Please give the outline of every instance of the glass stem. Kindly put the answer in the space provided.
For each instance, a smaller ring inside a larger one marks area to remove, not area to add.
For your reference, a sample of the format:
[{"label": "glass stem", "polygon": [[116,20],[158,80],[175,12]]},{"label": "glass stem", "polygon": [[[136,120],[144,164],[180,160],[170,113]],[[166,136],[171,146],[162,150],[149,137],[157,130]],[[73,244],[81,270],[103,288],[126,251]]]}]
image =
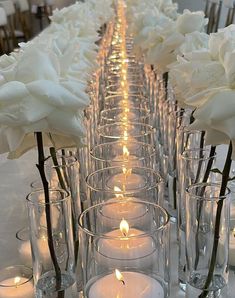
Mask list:
[{"label": "glass stem", "polygon": [[[36,136],[38,153],[38,164],[36,165],[39,171],[41,178],[43,186],[45,199],[45,209],[46,217],[47,229],[47,233],[48,245],[51,258],[55,270],[56,278],[56,287],[58,291],[61,287],[61,272],[57,259],[54,246],[53,239],[53,231],[51,221],[50,197],[49,194],[49,187],[45,172],[45,158],[44,154],[43,141],[42,132],[35,132]],[[63,291],[61,292],[62,291],[58,292],[58,298],[63,298],[64,296]]]},{"label": "glass stem", "polygon": [[212,256],[210,262],[209,269],[206,281],[202,292],[199,296],[199,298],[206,298],[209,292],[210,292],[208,289],[213,279],[214,271],[216,263],[216,260],[218,247],[220,236],[220,224],[221,216],[223,205],[223,197],[224,197],[226,193],[226,189],[229,177],[229,175],[231,167],[232,159],[231,161],[232,151],[232,142],[230,142],[226,160],[222,174],[222,182],[219,196],[220,196],[221,199],[219,200],[217,204],[218,204],[216,214],[215,225],[214,238],[212,252]]}]

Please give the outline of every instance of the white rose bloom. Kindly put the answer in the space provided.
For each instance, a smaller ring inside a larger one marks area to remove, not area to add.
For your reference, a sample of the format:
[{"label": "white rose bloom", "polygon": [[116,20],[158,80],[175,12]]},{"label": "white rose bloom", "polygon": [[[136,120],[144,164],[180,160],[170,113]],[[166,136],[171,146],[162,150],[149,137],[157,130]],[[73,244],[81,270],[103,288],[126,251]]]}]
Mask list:
[{"label": "white rose bloom", "polygon": [[195,31],[203,31],[208,22],[208,19],[205,19],[205,15],[204,12],[200,11],[192,12],[186,9],[183,13],[182,15],[179,15],[176,21],[176,27],[177,31],[184,35]]},{"label": "white rose bloom", "polygon": [[[234,131],[235,123],[235,107],[234,102],[235,94],[235,90],[230,89],[226,88],[221,88],[219,91],[209,97],[207,101],[201,106],[198,108],[194,114],[196,121],[192,124],[192,128],[206,130],[208,135],[207,139],[207,143],[214,145],[217,145],[223,143],[228,143],[230,139],[235,145],[235,129]],[[235,158],[235,150],[233,153],[233,158]]]},{"label": "white rose bloom", "polygon": [[182,56],[184,56],[188,53],[203,49],[208,49],[208,46],[209,38],[208,34],[201,32],[193,32],[189,34],[186,34],[184,40],[184,41],[182,45],[179,48],[178,54]]},{"label": "white rose bloom", "polygon": [[[85,130],[82,121],[82,111],[89,103],[88,96],[80,89],[84,88],[81,82],[68,80],[60,77],[60,65],[55,54],[48,52],[44,52],[40,49],[27,47],[17,64],[15,70],[14,79],[4,84],[0,88],[0,153],[9,152],[9,158],[16,158],[31,148],[35,146],[34,136],[34,132],[40,131],[44,133],[45,145],[53,145],[57,148],[64,147],[69,147],[80,144],[82,139],[85,135]],[[51,138],[45,134],[51,134]]]}]

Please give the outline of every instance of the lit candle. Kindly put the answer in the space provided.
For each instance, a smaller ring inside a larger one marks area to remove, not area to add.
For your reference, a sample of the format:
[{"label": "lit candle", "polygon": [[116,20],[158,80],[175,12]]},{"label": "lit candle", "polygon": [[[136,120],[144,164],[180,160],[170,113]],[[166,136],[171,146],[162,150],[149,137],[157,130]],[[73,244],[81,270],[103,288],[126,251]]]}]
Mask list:
[{"label": "lit candle", "polygon": [[234,227],[233,231],[230,232],[230,236],[229,251],[229,265],[235,267],[235,229]]},{"label": "lit candle", "polygon": [[126,272],[120,273],[115,270],[115,274],[113,273],[105,276],[97,280],[90,288],[88,293],[88,297],[91,298],[138,298],[164,298],[164,290],[161,284],[156,280],[151,277],[141,273],[135,272]]},{"label": "lit candle", "polygon": [[107,182],[107,186],[112,189],[113,189],[115,185],[124,190],[136,190],[145,187],[147,183],[146,178],[139,174],[132,173],[132,169],[131,168],[127,169],[126,167],[121,168],[123,169],[122,173],[116,174],[109,178]]},{"label": "lit candle", "polygon": [[[147,209],[140,203],[138,203],[138,199],[134,197],[124,197],[124,195],[120,193],[119,194],[117,193],[122,191],[119,187],[115,186],[114,185],[114,190],[117,194],[115,194],[116,198],[108,200],[106,205],[104,205],[100,211],[102,216],[102,224],[105,226],[112,226],[113,224],[113,220],[119,220],[123,218],[125,218],[132,222],[133,225],[136,221],[140,222],[140,219],[143,225],[147,224],[148,221],[149,223],[149,216],[147,216]],[[118,199],[119,201],[116,200]]]},{"label": "lit candle", "polygon": [[0,292],[0,298],[33,298],[34,296],[34,288],[33,283],[26,278],[18,276],[14,278],[10,278],[3,281],[1,281]]},{"label": "lit candle", "polygon": [[118,166],[123,166],[125,165],[129,167],[132,166],[132,167],[140,165],[138,163],[138,157],[135,155],[130,155],[129,151],[126,145],[124,143],[123,146],[123,153],[124,154],[115,156],[112,160],[112,162],[115,166],[120,165]]},{"label": "lit candle", "polygon": [[153,240],[150,236],[144,234],[144,232],[138,229],[129,229],[129,225],[127,221],[123,219],[120,223],[120,228],[112,231],[105,234],[105,238],[98,240],[97,247],[96,261],[101,265],[108,267],[114,267],[118,265],[118,267],[127,266],[141,268],[148,268],[152,266],[157,259],[156,248],[155,242]]}]

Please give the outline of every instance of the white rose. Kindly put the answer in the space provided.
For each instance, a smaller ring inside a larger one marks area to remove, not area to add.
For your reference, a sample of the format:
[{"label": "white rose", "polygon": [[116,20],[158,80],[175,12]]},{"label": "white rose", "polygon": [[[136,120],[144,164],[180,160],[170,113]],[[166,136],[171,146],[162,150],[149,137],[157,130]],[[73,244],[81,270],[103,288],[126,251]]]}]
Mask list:
[{"label": "white rose", "polygon": [[[203,105],[198,108],[194,114],[196,120],[194,124],[193,122],[192,128],[200,129],[208,131],[208,137],[207,141],[214,145],[224,143],[228,143],[230,140],[235,141],[235,129],[234,131],[235,123],[235,107],[234,102],[235,94],[235,90],[223,88],[210,97]],[[235,156],[235,152],[233,152],[234,158]]]},{"label": "white rose", "polygon": [[208,19],[205,19],[205,17],[204,12],[200,11],[192,12],[186,9],[187,10],[184,10],[183,14],[178,17],[176,21],[176,25],[177,31],[181,33],[181,34],[185,34],[190,33],[196,31],[203,31],[208,22]]},{"label": "white rose", "polygon": [[183,56],[186,55],[186,54],[197,50],[208,49],[209,36],[205,33],[201,32],[193,32],[189,34],[184,35],[186,36],[185,37],[183,44],[179,47],[179,54]]},{"label": "white rose", "polygon": [[0,87],[0,135],[1,141],[0,152],[10,152],[9,157],[14,158],[18,156],[35,145],[33,134],[38,131],[42,132],[46,134],[50,133],[51,137],[44,136],[47,141],[52,139],[55,147],[66,147],[81,143],[81,139],[85,136],[85,130],[83,124],[82,110],[89,104],[89,99],[87,95],[84,91],[85,87],[81,82],[74,80],[59,77],[60,71],[59,64],[55,56],[50,53],[28,47],[17,64],[13,80],[5,84]]}]

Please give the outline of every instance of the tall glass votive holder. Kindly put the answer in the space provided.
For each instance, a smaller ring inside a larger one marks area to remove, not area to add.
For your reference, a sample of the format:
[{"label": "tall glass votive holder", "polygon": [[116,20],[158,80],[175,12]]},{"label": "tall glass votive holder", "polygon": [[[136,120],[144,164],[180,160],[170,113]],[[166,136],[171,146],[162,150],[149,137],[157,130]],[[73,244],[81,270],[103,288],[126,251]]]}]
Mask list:
[{"label": "tall glass votive holder", "polygon": [[94,205],[98,203],[119,198],[121,202],[124,198],[135,199],[145,200],[149,202],[157,203],[159,205],[163,206],[164,190],[164,183],[162,178],[157,172],[150,168],[138,167],[127,168],[119,166],[120,167],[111,167],[95,171],[89,175],[86,180],[87,184],[89,205]]},{"label": "tall glass votive holder", "polygon": [[186,286],[187,275],[186,271],[186,240],[185,236],[186,220],[186,190],[190,185],[198,183],[207,182],[217,182],[217,175],[211,171],[215,165],[216,159],[216,154],[207,149],[196,148],[194,149],[185,150],[181,155],[179,167],[179,173],[180,173],[178,182],[179,184],[179,191],[177,199],[178,205],[178,215],[179,249],[179,265],[178,270],[179,284],[182,289],[185,290]]},{"label": "tall glass votive holder", "polygon": [[73,236],[71,206],[71,199],[68,193],[61,189],[49,189],[48,198],[45,194],[43,189],[39,189],[27,195],[27,201],[30,229],[30,234],[33,262],[33,268],[36,297],[44,298],[45,297],[62,297],[67,298],[76,297],[77,287],[75,275],[74,241]]},{"label": "tall glass votive holder", "polygon": [[145,167],[155,169],[156,167],[156,153],[155,149],[152,145],[139,142],[130,142],[117,141],[115,142],[110,142],[101,144],[96,146],[90,151],[91,159],[92,172],[96,171],[96,170],[105,168],[113,166],[124,166],[128,167],[132,166]]},{"label": "tall glass votive holder", "polygon": [[124,94],[122,95],[112,95],[105,97],[104,102],[104,109],[121,108],[122,108],[125,106],[131,108],[141,108],[149,110],[149,102],[146,97],[140,95]]},{"label": "tall glass votive holder", "polygon": [[[56,188],[60,188],[71,193],[72,213],[73,224],[74,238],[76,242],[78,233],[78,218],[81,212],[82,208],[82,204],[80,196],[80,168],[78,160],[73,153],[67,153],[63,155],[56,153],[52,156],[52,155],[46,160],[45,165],[47,178],[49,185],[51,189]],[[42,183],[39,179],[38,181],[34,181],[31,185],[32,191],[43,187]]]},{"label": "tall glass votive holder", "polygon": [[149,118],[150,114],[149,110],[141,108],[129,108],[122,107],[118,108],[108,109],[101,111],[100,117],[101,117],[100,125],[111,124],[117,122],[137,122],[149,124]]},{"label": "tall glass votive holder", "polygon": [[16,265],[14,266],[8,267],[1,270],[0,271],[0,297],[3,298],[33,298],[34,296],[33,274],[32,269],[23,265]]},{"label": "tall glass votive holder", "polygon": [[97,132],[100,144],[114,141],[121,140],[128,142],[135,141],[141,142],[154,145],[155,143],[155,129],[150,125],[145,124],[141,123],[130,122],[126,123],[122,122],[118,122],[113,124],[109,124],[98,127]]},{"label": "tall glass votive holder", "polygon": [[103,218],[104,210],[116,208],[118,209],[116,205],[123,204],[118,201],[110,203],[103,203],[93,206],[82,213],[79,220],[80,230],[80,236],[82,240],[81,255],[83,262],[84,294],[85,298],[106,298],[107,296],[111,298],[124,297],[140,297],[140,293],[145,293],[146,297],[150,297],[163,298],[168,297],[169,277],[169,218],[167,212],[162,208],[157,205],[143,201],[133,202],[133,209],[144,210],[143,216],[133,221],[124,220],[124,218],[112,219],[112,225],[107,225],[106,219]]},{"label": "tall glass votive holder", "polygon": [[227,188],[221,191],[221,184],[211,183],[198,183],[188,187],[186,194],[186,244],[187,264],[188,276],[186,290],[186,297],[194,298],[201,297],[227,297],[228,267],[229,237],[230,233],[229,224],[230,202],[230,190]]},{"label": "tall glass votive holder", "polygon": [[[127,92],[132,95],[139,96],[144,96],[145,94],[144,86],[141,84],[134,84],[129,83],[128,86]],[[114,84],[116,85],[110,85],[106,87],[105,92],[107,96],[112,95],[122,95],[123,93],[123,89],[120,83],[120,85]]]}]

